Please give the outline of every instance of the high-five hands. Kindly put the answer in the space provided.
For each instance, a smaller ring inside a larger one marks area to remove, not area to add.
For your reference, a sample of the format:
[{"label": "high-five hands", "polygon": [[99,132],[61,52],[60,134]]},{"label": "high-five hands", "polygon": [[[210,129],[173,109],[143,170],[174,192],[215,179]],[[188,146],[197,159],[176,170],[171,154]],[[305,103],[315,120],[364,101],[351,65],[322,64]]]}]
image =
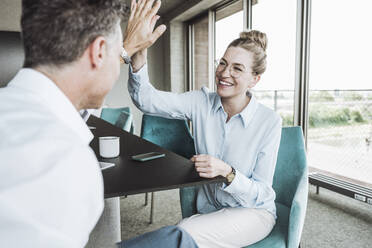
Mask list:
[{"label": "high-five hands", "polygon": [[166,29],[165,25],[160,25],[154,30],[156,22],[160,17],[156,14],[160,8],[161,2],[160,0],[156,0],[156,2],[153,6],[154,0],[140,0],[137,2],[136,0],[132,0],[131,5],[131,13],[128,22],[127,28],[124,35],[124,48],[127,52],[130,57],[139,51],[143,50],[149,47],[163,34]]},{"label": "high-five hands", "polygon": [[199,174],[200,177],[208,178],[212,178],[220,175],[225,177],[231,172],[232,168],[227,164],[221,160],[209,155],[205,154],[202,154],[198,155],[194,155],[191,159],[191,160],[195,165],[196,170]]}]

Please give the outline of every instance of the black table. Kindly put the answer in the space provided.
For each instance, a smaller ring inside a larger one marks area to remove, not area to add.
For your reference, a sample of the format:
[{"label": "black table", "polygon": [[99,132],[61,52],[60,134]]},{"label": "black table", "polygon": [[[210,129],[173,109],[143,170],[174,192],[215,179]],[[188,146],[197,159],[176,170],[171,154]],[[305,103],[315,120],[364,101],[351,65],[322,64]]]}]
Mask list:
[{"label": "black table", "polygon": [[[96,154],[98,161],[115,163],[116,166],[102,171],[104,182],[104,194],[106,198],[171,189],[205,184],[209,183],[224,182],[225,178],[220,176],[215,178],[209,179],[199,177],[191,161],[170,151],[164,149],[135,135],[129,133],[95,116],[91,116],[87,122],[88,125],[97,128],[91,130],[95,136],[90,145]],[[120,136],[120,156],[116,158],[106,159],[100,157],[98,147],[98,136]],[[165,154],[165,157],[145,162],[140,162],[132,160],[130,156],[148,152],[160,152]]]}]

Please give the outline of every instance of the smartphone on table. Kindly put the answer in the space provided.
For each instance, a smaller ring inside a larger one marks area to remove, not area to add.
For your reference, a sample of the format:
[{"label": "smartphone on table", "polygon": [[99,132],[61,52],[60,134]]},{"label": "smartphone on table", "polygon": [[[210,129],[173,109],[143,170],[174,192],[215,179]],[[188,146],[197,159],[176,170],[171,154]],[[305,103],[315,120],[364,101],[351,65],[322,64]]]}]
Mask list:
[{"label": "smartphone on table", "polygon": [[163,157],[165,157],[165,155],[164,153],[154,152],[150,152],[148,153],[140,154],[132,156],[132,159],[137,161],[141,161],[142,162],[151,160]]}]

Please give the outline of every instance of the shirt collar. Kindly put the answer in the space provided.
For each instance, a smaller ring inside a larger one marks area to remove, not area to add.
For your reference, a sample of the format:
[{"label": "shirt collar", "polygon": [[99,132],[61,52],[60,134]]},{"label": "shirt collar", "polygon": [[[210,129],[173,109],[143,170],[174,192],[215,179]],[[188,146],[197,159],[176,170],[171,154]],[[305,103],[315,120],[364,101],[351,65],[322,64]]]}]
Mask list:
[{"label": "shirt collar", "polygon": [[220,109],[222,108],[223,110],[223,108],[220,96],[217,93],[212,107],[213,112],[215,113]]},{"label": "shirt collar", "polygon": [[256,111],[258,107],[258,103],[255,97],[251,94],[251,98],[249,103],[243,110],[240,114],[241,118],[243,122],[244,127],[247,128],[249,124],[253,118]]},{"label": "shirt collar", "polygon": [[[245,128],[248,127],[248,126],[254,115],[257,109],[258,105],[258,103],[256,99],[253,95],[253,94],[249,92],[248,94],[251,98],[249,103],[242,111],[239,115]],[[220,109],[224,109],[223,108],[220,96],[216,95],[216,97],[215,97],[212,109],[214,113],[217,113]]]},{"label": "shirt collar", "polygon": [[8,86],[13,87],[20,88],[31,92],[41,98],[45,104],[53,113],[56,116],[66,125],[70,128],[82,139],[84,143],[89,144],[93,138],[93,135],[84,121],[79,114],[79,113],[67,97],[56,85],[53,81],[43,74],[37,71],[32,69],[25,68],[20,70],[17,74],[9,84]]}]

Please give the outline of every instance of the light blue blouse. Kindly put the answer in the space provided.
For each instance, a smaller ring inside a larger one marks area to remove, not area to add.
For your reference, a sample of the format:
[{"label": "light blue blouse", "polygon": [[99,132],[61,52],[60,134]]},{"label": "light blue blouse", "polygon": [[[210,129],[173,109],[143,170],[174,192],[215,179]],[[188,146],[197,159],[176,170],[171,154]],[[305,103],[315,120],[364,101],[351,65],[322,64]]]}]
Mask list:
[{"label": "light blue blouse", "polygon": [[226,123],[227,115],[222,106],[220,97],[214,92],[210,92],[207,87],[197,91],[192,91],[180,94],[156,90],[149,81],[147,66],[146,64],[137,73],[133,73],[130,67],[129,72],[128,89],[134,103],[143,113],[169,118],[191,120],[194,133],[196,154],[208,154],[220,159],[236,169],[236,175],[230,186],[223,183],[205,185],[200,188],[197,199],[197,209],[199,213],[208,213],[226,207],[241,207],[266,209],[276,217],[275,198],[275,193],[272,187],[273,178],[281,134],[281,118],[277,113],[261,104],[252,96],[249,104],[242,112],[234,116]]}]

